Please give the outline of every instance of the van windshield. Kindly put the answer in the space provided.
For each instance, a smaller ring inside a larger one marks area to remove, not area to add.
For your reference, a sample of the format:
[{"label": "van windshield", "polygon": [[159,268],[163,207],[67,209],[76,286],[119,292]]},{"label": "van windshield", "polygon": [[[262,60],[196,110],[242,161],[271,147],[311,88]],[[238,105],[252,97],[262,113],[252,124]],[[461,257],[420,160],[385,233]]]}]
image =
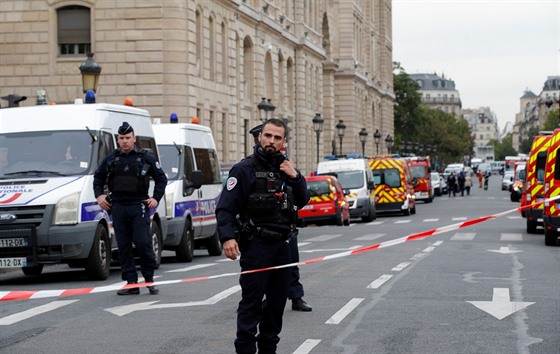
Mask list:
[{"label": "van windshield", "polygon": [[328,196],[331,192],[328,181],[308,181],[307,184],[307,188],[309,192],[311,197],[326,196]]},{"label": "van windshield", "polygon": [[344,189],[356,189],[364,187],[364,175],[363,171],[342,171],[340,172],[336,172],[336,176],[339,181]]},{"label": "van windshield", "polygon": [[382,169],[380,170],[372,170],[373,174],[375,185],[381,185],[383,184],[389,187],[393,188],[400,187],[401,185],[400,177],[398,169]]},{"label": "van windshield", "polygon": [[174,180],[178,179],[180,167],[181,156],[182,156],[174,145],[158,145],[158,150],[162,168],[166,174],[169,180]]},{"label": "van windshield", "polygon": [[426,178],[425,167],[423,166],[412,166],[411,169],[411,173],[413,178]]},{"label": "van windshield", "polygon": [[90,171],[92,154],[92,139],[87,131],[41,131],[39,132],[24,132],[4,134],[0,134],[0,178],[38,177],[84,175]]}]

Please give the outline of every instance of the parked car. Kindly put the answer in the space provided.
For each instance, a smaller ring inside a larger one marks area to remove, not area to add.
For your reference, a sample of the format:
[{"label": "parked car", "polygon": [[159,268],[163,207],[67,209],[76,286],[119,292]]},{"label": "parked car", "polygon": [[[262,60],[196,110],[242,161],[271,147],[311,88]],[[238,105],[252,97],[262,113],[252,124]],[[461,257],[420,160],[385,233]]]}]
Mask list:
[{"label": "parked car", "polygon": [[438,172],[431,172],[430,176],[431,178],[432,187],[436,196],[441,196],[443,193],[442,181],[443,179]]},{"label": "parked car", "polygon": [[513,183],[514,175],[514,171],[512,170],[507,170],[509,171],[505,171],[502,180],[502,185],[501,189],[511,191],[511,190]]},{"label": "parked car", "polygon": [[446,176],[442,173],[439,174],[440,178],[440,182],[441,188],[443,194],[447,194],[448,192],[447,180],[447,176]]},{"label": "parked car", "polygon": [[319,176],[311,176],[305,177],[307,183],[307,187],[310,193],[310,199],[307,205],[298,211],[299,222],[303,225],[310,223],[325,222],[335,224],[339,227],[343,225],[348,226],[350,222],[349,204],[345,196],[342,186],[336,177],[328,175],[321,175]]}]

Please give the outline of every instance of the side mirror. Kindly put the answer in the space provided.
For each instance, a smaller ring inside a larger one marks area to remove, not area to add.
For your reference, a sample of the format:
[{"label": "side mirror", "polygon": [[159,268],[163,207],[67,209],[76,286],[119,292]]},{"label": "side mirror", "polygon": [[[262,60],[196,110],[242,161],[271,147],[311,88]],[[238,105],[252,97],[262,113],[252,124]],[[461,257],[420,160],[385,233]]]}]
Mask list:
[{"label": "side mirror", "polygon": [[202,183],[202,171],[198,170],[196,170],[191,172],[191,180],[187,180],[185,177],[183,180],[183,194],[185,195],[189,195],[193,193],[192,189],[198,189],[201,187]]},{"label": "side mirror", "polygon": [[375,185],[374,181],[368,181],[367,184],[367,188],[371,190],[374,189],[375,189]]}]

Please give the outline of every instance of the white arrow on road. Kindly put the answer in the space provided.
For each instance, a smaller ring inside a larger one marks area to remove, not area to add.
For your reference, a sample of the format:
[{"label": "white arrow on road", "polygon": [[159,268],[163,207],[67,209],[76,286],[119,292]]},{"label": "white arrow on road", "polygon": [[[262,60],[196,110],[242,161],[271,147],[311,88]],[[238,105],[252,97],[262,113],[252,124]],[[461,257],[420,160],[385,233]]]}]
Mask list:
[{"label": "white arrow on road", "polygon": [[487,251],[503,254],[509,254],[521,252],[523,251],[519,250],[515,250],[510,248],[510,246],[506,246],[508,247],[500,247],[500,249],[498,250],[489,250]]},{"label": "white arrow on road", "polygon": [[492,301],[467,301],[482,310],[497,318],[499,320],[501,320],[508,316],[535,303],[533,302],[511,302],[510,297],[509,288],[493,288],[493,297]]},{"label": "white arrow on road", "polygon": [[159,301],[146,302],[108,308],[104,309],[107,311],[121,317],[136,311],[140,311],[156,309],[162,309],[184,307],[211,305],[215,304],[233,294],[240,291],[241,287],[237,285],[219,293],[206,300],[181,303],[155,304]]}]

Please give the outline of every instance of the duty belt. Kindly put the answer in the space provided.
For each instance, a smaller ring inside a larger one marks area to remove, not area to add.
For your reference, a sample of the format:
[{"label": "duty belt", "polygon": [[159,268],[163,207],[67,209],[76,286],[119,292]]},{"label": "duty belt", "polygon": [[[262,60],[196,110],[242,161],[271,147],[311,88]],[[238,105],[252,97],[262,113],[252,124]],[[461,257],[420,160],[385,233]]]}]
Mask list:
[{"label": "duty belt", "polygon": [[266,240],[275,241],[286,241],[290,239],[290,233],[284,233],[263,228],[257,227],[255,233],[256,236]]}]

